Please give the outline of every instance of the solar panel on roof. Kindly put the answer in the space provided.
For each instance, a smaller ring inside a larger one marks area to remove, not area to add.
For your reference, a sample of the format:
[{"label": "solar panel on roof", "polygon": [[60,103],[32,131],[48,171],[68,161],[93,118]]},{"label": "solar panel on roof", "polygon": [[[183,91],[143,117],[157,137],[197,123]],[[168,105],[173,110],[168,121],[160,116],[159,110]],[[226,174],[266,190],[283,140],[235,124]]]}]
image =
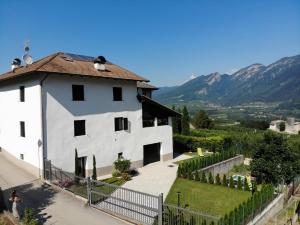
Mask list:
[{"label": "solar panel on roof", "polygon": [[72,58],[73,60],[88,61],[93,61],[94,59],[94,57],[88,56],[80,55],[69,53],[64,53],[65,57],[68,58]]}]

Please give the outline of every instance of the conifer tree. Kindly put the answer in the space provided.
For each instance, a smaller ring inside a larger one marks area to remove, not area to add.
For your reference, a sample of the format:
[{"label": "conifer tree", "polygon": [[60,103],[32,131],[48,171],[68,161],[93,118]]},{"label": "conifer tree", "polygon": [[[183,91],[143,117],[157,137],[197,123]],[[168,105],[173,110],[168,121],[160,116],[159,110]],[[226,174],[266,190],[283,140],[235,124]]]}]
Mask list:
[{"label": "conifer tree", "polygon": [[97,180],[97,176],[96,163],[95,155],[93,155],[93,169],[92,178],[93,180]]},{"label": "conifer tree", "polygon": [[207,179],[205,174],[203,171],[201,177],[201,182],[203,183],[207,183]]},{"label": "conifer tree", "polygon": [[243,184],[244,188],[244,191],[250,191],[250,188],[247,180],[245,177],[244,182],[244,186]]},{"label": "conifer tree", "polygon": [[188,111],[186,106],[183,107],[181,123],[182,127],[182,134],[185,135],[189,135],[190,133],[190,120]]},{"label": "conifer tree", "polygon": [[195,173],[195,179],[196,181],[200,181],[200,175],[198,170],[196,170]]},{"label": "conifer tree", "polygon": [[213,176],[211,172],[209,172],[209,182],[210,184],[214,184],[214,180]]},{"label": "conifer tree", "polygon": [[229,187],[231,188],[235,188],[234,185],[234,181],[232,176],[231,175],[229,182]]},{"label": "conifer tree", "polygon": [[[179,129],[178,118],[176,117],[172,117],[172,125],[173,133],[175,134],[179,133]],[[176,110],[176,109],[174,105],[173,104],[172,108],[175,112]]]},{"label": "conifer tree", "polygon": [[216,183],[217,185],[221,185],[220,177],[218,173],[216,176]]},{"label": "conifer tree", "polygon": [[242,183],[240,175],[238,178],[237,187],[238,190],[242,190]]},{"label": "conifer tree", "polygon": [[225,175],[224,173],[222,182],[223,186],[227,187],[228,185],[226,174]]}]

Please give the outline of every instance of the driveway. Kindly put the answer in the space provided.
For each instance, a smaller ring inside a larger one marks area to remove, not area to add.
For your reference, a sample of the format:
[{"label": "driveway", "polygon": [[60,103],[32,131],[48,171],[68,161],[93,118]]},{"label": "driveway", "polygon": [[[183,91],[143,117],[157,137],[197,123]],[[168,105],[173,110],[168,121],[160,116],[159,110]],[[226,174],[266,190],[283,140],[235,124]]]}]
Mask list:
[{"label": "driveway", "polygon": [[97,225],[101,224],[106,225],[108,224],[113,225],[122,225],[129,224],[95,209],[85,206],[83,201],[79,200],[68,194],[63,192],[53,190],[50,186],[43,183],[22,169],[13,164],[0,153],[0,186],[4,194],[4,200],[8,199],[13,189],[16,189],[19,196],[23,199],[22,208],[28,207],[33,208],[36,216],[42,224],[69,225],[80,225],[84,224],[89,225]]},{"label": "driveway", "polygon": [[138,191],[147,193],[158,196],[161,193],[163,193],[164,200],[166,198],[169,191],[176,178],[178,165],[174,163],[174,162],[190,158],[192,157],[185,155],[181,155],[175,158],[175,159],[163,162],[157,162],[150,164],[138,169],[139,175],[133,177],[131,181],[126,182],[123,187]]}]

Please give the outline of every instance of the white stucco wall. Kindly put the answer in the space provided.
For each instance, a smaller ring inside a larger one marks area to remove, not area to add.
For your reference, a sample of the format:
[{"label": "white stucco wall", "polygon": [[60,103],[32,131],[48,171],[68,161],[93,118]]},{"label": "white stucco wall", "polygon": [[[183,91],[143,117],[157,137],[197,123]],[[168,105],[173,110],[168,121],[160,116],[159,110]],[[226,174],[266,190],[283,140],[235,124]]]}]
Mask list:
[{"label": "white stucco wall", "polygon": [[[87,156],[87,162],[86,169],[92,169],[92,156],[95,155],[97,163],[97,168],[102,167],[111,166],[116,159],[119,152],[123,152],[123,156],[133,161],[143,160],[143,145],[161,142],[161,156],[173,152],[172,139],[172,129],[171,125],[146,128],[142,128],[142,104],[136,99],[137,92],[136,83],[133,81],[124,81],[109,79],[86,78],[73,76],[51,75],[47,79],[44,84],[44,88],[46,95],[46,119],[47,123],[46,132],[47,141],[46,144],[47,148],[46,157],[51,160],[54,165],[70,172],[74,172],[74,162],[75,148],[77,149],[79,157]],[[83,84],[85,89],[85,101],[72,101],[72,84]],[[120,131],[114,132],[114,117],[127,117],[129,122],[129,131]],[[86,135],[74,137],[74,120],[86,120]],[[113,86],[123,87],[123,101],[113,101],[113,93],[112,88]]]},{"label": "white stucco wall", "polygon": [[[32,81],[26,80],[28,81],[15,81],[9,84],[5,83],[0,83],[0,146],[17,159],[15,160],[20,160],[20,154],[24,154],[24,161],[38,168],[42,168],[42,149],[38,147],[38,140],[42,140],[41,133],[41,115],[40,96],[41,92],[39,82],[38,80]],[[25,86],[25,102],[20,102],[19,86]],[[20,121],[25,121],[25,137],[20,137]]]}]

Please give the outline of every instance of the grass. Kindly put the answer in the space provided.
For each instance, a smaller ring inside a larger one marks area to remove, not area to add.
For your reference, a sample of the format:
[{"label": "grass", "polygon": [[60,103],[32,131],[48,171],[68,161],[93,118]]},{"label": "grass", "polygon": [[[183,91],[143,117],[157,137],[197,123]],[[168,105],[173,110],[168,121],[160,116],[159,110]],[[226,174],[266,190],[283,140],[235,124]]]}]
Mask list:
[{"label": "grass", "polygon": [[[78,183],[80,184],[74,184],[68,188],[67,189],[75,194],[76,194],[85,198],[87,198],[87,188],[86,184],[82,184]],[[111,177],[113,178],[108,178],[100,181],[110,184],[112,184],[118,186],[119,186],[123,185],[126,181],[124,179],[116,177]],[[115,189],[116,188],[111,188],[107,186],[99,185],[95,185],[97,186],[93,186],[95,190],[97,190],[103,193],[108,194],[112,193]]]},{"label": "grass", "polygon": [[249,176],[251,174],[250,170],[250,166],[242,164],[240,165],[235,165],[227,174],[227,176],[231,176],[236,174],[245,176]]},{"label": "grass", "polygon": [[231,211],[241,203],[245,201],[251,197],[251,193],[249,192],[232,189],[221,186],[202,183],[181,178],[177,178],[172,187],[167,197],[165,202],[171,204],[177,205],[177,192],[180,191],[181,193],[181,207],[188,206],[186,207],[194,210],[208,213],[215,216],[223,216]]}]

